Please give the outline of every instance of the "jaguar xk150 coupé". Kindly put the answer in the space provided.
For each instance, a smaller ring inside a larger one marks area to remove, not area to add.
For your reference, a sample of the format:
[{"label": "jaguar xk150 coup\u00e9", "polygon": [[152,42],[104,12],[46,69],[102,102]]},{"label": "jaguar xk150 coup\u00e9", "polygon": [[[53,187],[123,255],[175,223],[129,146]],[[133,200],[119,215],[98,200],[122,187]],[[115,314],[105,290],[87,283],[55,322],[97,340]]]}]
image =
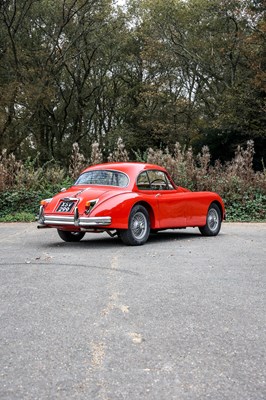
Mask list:
[{"label": "jaguar xk150 coup\u00e9", "polygon": [[193,192],[175,184],[165,169],[156,165],[141,163],[108,163],[89,167],[83,171],[73,186],[68,189],[63,189],[60,193],[49,199],[42,200],[38,220],[40,228],[56,228],[61,239],[68,242],[80,241],[87,232],[106,232],[112,236],[118,235],[126,245],[143,245],[147,240],[151,232],[156,232],[161,230],[191,227],[198,227],[201,233],[206,236],[216,236],[220,231],[221,223],[225,217],[225,211],[223,201],[218,194],[211,192]]}]

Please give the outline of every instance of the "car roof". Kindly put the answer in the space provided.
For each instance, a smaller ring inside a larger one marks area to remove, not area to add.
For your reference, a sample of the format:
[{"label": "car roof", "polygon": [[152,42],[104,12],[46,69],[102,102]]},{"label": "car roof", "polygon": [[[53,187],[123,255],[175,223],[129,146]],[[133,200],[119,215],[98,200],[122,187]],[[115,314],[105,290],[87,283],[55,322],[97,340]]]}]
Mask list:
[{"label": "car roof", "polygon": [[137,162],[114,162],[110,163],[106,163],[90,166],[83,171],[84,172],[91,170],[100,170],[98,169],[104,170],[108,169],[111,170],[115,170],[123,172],[127,174],[132,177],[138,175],[141,171],[146,170],[154,169],[163,171],[167,171],[163,167],[153,164]]}]

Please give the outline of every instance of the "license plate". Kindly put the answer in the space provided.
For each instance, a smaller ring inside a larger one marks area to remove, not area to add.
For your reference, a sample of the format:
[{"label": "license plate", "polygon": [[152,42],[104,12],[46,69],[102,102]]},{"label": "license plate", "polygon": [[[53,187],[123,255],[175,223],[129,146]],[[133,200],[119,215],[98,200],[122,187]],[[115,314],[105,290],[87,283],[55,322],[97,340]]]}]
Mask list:
[{"label": "license plate", "polygon": [[74,202],[63,202],[65,201],[61,202],[58,208],[57,209],[58,212],[70,212],[74,205]]}]

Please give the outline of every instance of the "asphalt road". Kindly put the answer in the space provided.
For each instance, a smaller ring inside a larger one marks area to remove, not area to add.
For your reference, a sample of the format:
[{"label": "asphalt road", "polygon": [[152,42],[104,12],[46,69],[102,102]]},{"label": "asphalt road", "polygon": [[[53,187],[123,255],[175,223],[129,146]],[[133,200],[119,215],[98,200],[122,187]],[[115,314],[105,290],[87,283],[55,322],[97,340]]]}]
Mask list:
[{"label": "asphalt road", "polygon": [[265,314],[266,224],[233,224],[225,223],[218,238],[204,238],[194,229],[164,232],[154,236],[142,247],[126,247],[117,239],[113,239],[105,234],[87,234],[80,243],[63,243],[55,230],[36,230],[36,224],[0,224],[0,283],[1,287],[0,324],[0,400],[21,399],[156,400],[189,400],[206,399],[255,400],[266,399],[265,362],[266,337],[265,333],[266,321]]}]

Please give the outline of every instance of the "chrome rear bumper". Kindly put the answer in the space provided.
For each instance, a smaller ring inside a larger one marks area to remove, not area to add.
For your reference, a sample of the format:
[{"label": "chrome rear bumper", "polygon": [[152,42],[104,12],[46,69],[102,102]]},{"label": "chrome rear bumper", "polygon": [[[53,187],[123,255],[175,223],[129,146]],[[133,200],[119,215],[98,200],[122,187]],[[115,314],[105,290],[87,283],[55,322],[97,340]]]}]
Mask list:
[{"label": "chrome rear bumper", "polygon": [[63,225],[79,227],[90,227],[103,226],[107,226],[111,224],[112,220],[110,216],[100,217],[79,217],[77,206],[74,210],[74,216],[46,215],[44,213],[43,206],[41,206],[39,214],[38,221],[41,225],[57,225],[61,226]]}]

